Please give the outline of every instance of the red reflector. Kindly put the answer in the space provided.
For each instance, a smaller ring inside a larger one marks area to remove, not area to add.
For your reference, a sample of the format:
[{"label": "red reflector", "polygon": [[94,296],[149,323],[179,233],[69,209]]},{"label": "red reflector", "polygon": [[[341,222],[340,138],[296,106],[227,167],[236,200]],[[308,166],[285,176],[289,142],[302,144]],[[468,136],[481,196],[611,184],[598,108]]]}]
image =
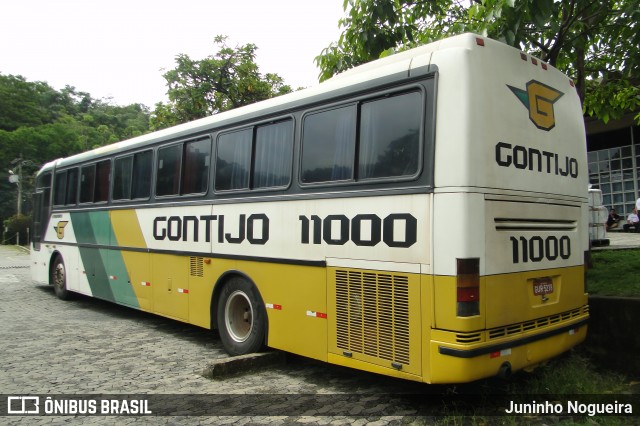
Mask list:
[{"label": "red reflector", "polygon": [[484,40],[481,38],[477,37],[476,40],[477,45],[482,46],[486,45],[485,44]]},{"label": "red reflector", "polygon": [[479,300],[479,287],[457,287],[457,302],[473,302]]},{"label": "red reflector", "polygon": [[498,352],[491,352],[490,354],[490,358],[495,358],[500,357],[501,354],[500,351],[496,351]]},{"label": "red reflector", "polygon": [[531,58],[532,63],[533,65],[537,65],[537,60],[535,58]]},{"label": "red reflector", "polygon": [[543,69],[543,70],[547,70],[548,68],[547,64],[543,62],[542,61],[541,65]]}]

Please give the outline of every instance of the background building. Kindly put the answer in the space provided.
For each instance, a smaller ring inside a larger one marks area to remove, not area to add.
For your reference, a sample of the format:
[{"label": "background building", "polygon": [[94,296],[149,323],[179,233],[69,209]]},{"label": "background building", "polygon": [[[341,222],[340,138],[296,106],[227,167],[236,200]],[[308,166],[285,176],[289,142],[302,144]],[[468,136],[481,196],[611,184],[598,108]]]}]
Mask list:
[{"label": "background building", "polygon": [[631,114],[619,120],[612,120],[605,124],[600,121],[586,119],[585,123],[587,138],[589,181],[593,188],[601,189],[603,196],[603,204],[607,209],[615,208],[619,215],[626,217],[631,212],[640,193],[640,126],[635,125],[633,118],[635,114]]}]

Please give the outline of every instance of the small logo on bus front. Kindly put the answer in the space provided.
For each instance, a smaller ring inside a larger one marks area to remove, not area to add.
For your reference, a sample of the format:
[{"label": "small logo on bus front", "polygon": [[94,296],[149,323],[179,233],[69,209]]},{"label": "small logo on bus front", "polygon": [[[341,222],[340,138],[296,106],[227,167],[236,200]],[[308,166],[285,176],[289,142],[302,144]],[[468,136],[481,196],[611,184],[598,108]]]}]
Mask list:
[{"label": "small logo on bus front", "polygon": [[68,223],[68,221],[59,221],[56,226],[53,227],[53,228],[56,232],[58,239],[63,239],[64,237],[64,230],[66,226]]},{"label": "small logo on bus front", "polygon": [[510,89],[528,110],[530,120],[540,129],[547,131],[551,130],[555,125],[555,118],[553,105],[564,93],[535,80],[530,80],[526,86],[526,90],[521,89],[507,85]]}]

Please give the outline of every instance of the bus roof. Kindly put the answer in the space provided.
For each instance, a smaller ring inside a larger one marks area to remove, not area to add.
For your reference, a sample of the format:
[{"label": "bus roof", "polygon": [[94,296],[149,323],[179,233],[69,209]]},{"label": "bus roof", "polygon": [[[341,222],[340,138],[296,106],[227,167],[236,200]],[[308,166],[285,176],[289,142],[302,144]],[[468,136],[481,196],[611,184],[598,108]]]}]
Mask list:
[{"label": "bus roof", "polygon": [[410,77],[427,74],[436,70],[437,64],[431,64],[431,54],[435,51],[444,49],[471,48],[476,45],[476,40],[483,37],[470,33],[466,33],[388,56],[362,65],[346,71],[326,81],[315,86],[196,120],[101,147],[65,158],[52,161],[43,166],[43,171],[54,167],[64,167],[96,159],[119,152],[132,151],[161,142],[177,140],[227,126],[240,124],[245,120],[251,120],[276,114],[281,114],[300,105],[307,105],[347,95],[360,90],[366,90],[393,80],[397,81]]}]

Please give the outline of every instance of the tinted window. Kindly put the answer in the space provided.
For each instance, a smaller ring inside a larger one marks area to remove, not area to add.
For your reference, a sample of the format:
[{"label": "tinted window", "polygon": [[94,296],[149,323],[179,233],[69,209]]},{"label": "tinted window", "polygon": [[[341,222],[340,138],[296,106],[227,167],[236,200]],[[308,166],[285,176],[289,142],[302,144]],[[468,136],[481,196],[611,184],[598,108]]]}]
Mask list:
[{"label": "tinted window", "polygon": [[151,150],[138,153],[134,155],[132,179],[133,179],[132,196],[133,199],[146,198],[150,197],[151,183],[152,161],[152,152]]},{"label": "tinted window", "polygon": [[215,185],[216,190],[227,190],[248,188],[249,184],[249,175],[251,159],[252,137],[252,128],[220,135],[218,139],[217,146]]},{"label": "tinted window", "polygon": [[360,113],[359,158],[358,179],[392,177],[413,175],[418,171],[419,140],[422,110],[421,105],[421,94],[416,92],[380,99],[362,104]]},{"label": "tinted window", "polygon": [[156,187],[156,195],[162,196],[167,195],[175,195],[179,194],[180,182],[180,173],[181,163],[182,145],[175,145],[167,147],[161,148],[158,151],[158,167]]},{"label": "tinted window", "polygon": [[54,205],[64,205],[66,200],[66,193],[67,177],[66,179],[67,171],[55,172],[54,198]]},{"label": "tinted window", "polygon": [[209,139],[199,141],[189,142],[185,144],[185,157],[183,174],[182,179],[182,194],[202,193],[206,192],[209,172],[210,157],[211,149],[211,143]]},{"label": "tinted window", "polygon": [[94,193],[95,177],[95,164],[90,165],[82,167],[81,171],[80,184],[80,202],[82,203],[93,202]]},{"label": "tinted window", "polygon": [[307,183],[316,182],[345,180],[353,178],[353,169],[355,148],[356,118],[356,105],[342,107],[309,115],[304,119],[303,128],[302,177],[302,181]]},{"label": "tinted window", "polygon": [[66,197],[66,205],[72,204],[76,204],[77,200],[78,178],[78,168],[68,169],[67,174]]},{"label": "tinted window", "polygon": [[114,175],[113,200],[131,199],[132,168],[133,162],[133,156],[127,156],[129,157],[117,158],[114,162]]},{"label": "tinted window", "polygon": [[152,162],[152,150],[137,153],[130,156],[118,158],[114,161],[114,175],[113,200],[124,200],[140,198],[148,198],[150,195]]},{"label": "tinted window", "polygon": [[253,177],[253,188],[285,186],[289,182],[292,145],[292,123],[289,119],[288,121],[256,127],[256,134]]},{"label": "tinted window", "polygon": [[106,160],[96,164],[96,176],[95,189],[94,202],[103,202],[108,201],[109,196],[109,192],[110,174],[111,164],[110,160]]},{"label": "tinted window", "polygon": [[38,176],[36,182],[36,186],[39,188],[46,187],[50,187],[51,185],[51,174],[49,171]]}]

